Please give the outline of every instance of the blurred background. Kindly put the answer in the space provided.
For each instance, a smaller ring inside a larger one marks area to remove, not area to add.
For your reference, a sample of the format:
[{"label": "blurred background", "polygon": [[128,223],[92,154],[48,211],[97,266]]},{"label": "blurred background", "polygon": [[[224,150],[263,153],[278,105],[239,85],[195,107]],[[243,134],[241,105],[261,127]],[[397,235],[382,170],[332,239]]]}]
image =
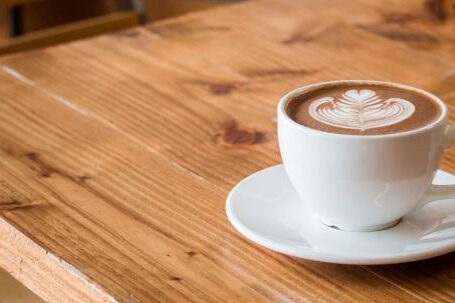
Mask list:
[{"label": "blurred background", "polygon": [[0,303],[45,303],[35,295],[7,273],[0,268]]},{"label": "blurred background", "polygon": [[240,0],[79,0],[75,1],[65,0],[0,0],[0,55],[42,47],[123,29],[140,24],[174,16],[195,10],[199,10],[234,2]]},{"label": "blurred background", "polygon": [[[0,55],[4,55],[62,43],[124,29],[141,24],[175,16],[189,12],[204,9],[235,2],[240,0],[79,0],[75,1],[67,0],[0,0]],[[0,303],[34,303],[43,302],[29,290],[0,268]]]}]

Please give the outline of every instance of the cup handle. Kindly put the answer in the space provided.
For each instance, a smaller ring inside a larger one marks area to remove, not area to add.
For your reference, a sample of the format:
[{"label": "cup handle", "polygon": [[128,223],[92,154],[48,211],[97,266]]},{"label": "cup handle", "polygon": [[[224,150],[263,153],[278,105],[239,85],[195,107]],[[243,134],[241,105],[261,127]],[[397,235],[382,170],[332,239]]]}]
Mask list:
[{"label": "cup handle", "polygon": [[[428,192],[425,196],[420,206],[420,207],[434,201],[440,200],[455,199],[455,185],[438,185],[432,184]],[[455,140],[455,125],[447,125],[446,130],[445,136],[442,144],[444,149],[448,149],[452,145]]]},{"label": "cup handle", "polygon": [[447,125],[446,128],[445,136],[443,142],[443,147],[444,149],[448,149],[453,143],[455,139],[455,124],[453,125]]}]

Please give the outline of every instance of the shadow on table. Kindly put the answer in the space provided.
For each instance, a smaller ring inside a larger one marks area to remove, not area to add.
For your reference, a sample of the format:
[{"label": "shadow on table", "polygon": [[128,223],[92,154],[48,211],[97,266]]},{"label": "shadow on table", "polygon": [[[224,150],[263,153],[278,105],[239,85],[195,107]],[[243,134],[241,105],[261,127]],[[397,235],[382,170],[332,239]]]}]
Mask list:
[{"label": "shadow on table", "polygon": [[[434,297],[449,302],[455,295],[455,289],[453,282],[455,279],[455,252],[426,260],[407,263],[388,265],[361,266],[355,265],[343,265],[309,261],[296,258],[290,258],[301,267],[310,270],[315,273],[324,273],[325,277],[330,277],[327,281],[349,291],[356,289],[366,289],[392,294],[396,292],[397,286],[420,295],[418,296],[424,298]],[[370,275],[365,275],[365,270],[371,273]]]},{"label": "shadow on table", "polygon": [[[447,276],[451,276],[452,282],[455,277],[455,252],[453,252],[448,254],[441,256],[425,260],[406,263],[390,265],[366,266],[366,268],[378,273],[393,273],[398,276],[405,276],[414,280],[422,280],[420,281],[429,280],[434,281],[443,277],[447,280]],[[454,291],[455,293],[455,287],[452,285]]]}]

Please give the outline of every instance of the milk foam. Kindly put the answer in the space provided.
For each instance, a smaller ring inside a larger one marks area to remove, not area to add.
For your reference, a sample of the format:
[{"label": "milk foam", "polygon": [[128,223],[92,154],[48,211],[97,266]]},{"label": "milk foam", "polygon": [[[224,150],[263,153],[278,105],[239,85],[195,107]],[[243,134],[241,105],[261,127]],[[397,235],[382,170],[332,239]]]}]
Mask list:
[{"label": "milk foam", "polygon": [[318,99],[312,102],[308,109],[310,116],[322,123],[340,128],[353,129],[362,131],[368,129],[389,126],[400,122],[409,118],[415,112],[415,106],[410,102],[401,98],[390,98],[384,101],[374,90],[366,89],[350,89],[343,93],[342,97],[336,99],[330,96],[326,96]]}]

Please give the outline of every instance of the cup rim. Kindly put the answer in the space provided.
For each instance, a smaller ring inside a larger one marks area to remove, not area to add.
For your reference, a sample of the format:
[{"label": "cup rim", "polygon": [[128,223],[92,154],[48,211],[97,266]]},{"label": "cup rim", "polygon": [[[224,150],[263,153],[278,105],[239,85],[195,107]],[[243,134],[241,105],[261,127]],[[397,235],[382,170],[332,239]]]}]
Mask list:
[{"label": "cup rim", "polygon": [[[280,100],[277,107],[278,114],[282,116],[289,123],[294,127],[319,135],[330,136],[335,136],[339,138],[354,139],[377,139],[401,137],[417,134],[433,129],[447,121],[448,110],[446,105],[440,98],[433,94],[424,90],[411,86],[394,82],[371,80],[334,80],[332,81],[325,81],[307,85],[294,89],[283,96]],[[373,85],[382,85],[410,91],[423,95],[431,99],[441,106],[441,114],[437,119],[429,124],[419,128],[408,131],[395,133],[375,135],[360,135],[333,133],[314,129],[298,123],[291,119],[285,110],[288,103],[294,97],[303,93],[312,91],[324,86],[341,85],[339,84],[344,84],[348,85],[352,84]]]}]

